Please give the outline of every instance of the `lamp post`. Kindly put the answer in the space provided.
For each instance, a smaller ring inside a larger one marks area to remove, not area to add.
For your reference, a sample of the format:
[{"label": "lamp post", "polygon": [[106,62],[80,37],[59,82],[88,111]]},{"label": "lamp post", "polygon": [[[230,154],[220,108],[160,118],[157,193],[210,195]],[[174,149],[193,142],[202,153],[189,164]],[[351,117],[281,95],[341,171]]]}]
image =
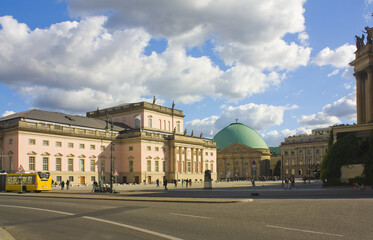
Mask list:
[{"label": "lamp post", "polygon": [[[110,148],[110,193],[113,193],[113,158],[112,154],[113,150],[113,138],[112,140],[113,134],[113,124],[112,117],[110,115],[106,115],[106,125],[105,130],[106,132],[110,131],[110,141],[111,139]],[[110,127],[109,129],[109,125],[110,123]]]}]

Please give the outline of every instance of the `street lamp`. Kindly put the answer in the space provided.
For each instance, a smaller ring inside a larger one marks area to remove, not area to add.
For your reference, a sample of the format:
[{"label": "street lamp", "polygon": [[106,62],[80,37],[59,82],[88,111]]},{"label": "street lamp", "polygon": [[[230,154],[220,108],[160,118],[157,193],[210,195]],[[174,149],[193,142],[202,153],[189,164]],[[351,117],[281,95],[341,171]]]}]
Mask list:
[{"label": "street lamp", "polygon": [[[107,114],[106,117],[106,125],[105,130],[106,132],[110,131],[110,137],[111,141],[110,148],[110,193],[113,193],[113,158],[112,154],[113,150],[113,121],[111,116]],[[109,129],[109,125],[110,123],[110,127]]]}]

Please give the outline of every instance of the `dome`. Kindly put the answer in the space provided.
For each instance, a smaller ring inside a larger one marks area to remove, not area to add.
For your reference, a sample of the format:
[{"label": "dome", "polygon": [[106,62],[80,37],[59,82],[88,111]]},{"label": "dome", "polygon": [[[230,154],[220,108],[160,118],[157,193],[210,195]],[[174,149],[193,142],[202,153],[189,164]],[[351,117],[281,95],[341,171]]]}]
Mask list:
[{"label": "dome", "polygon": [[249,127],[243,124],[239,123],[233,123],[220,131],[214,136],[213,141],[215,141],[218,148],[218,150],[222,149],[235,143],[240,143],[249,147],[256,149],[269,149],[267,145],[261,136],[255,131]]}]

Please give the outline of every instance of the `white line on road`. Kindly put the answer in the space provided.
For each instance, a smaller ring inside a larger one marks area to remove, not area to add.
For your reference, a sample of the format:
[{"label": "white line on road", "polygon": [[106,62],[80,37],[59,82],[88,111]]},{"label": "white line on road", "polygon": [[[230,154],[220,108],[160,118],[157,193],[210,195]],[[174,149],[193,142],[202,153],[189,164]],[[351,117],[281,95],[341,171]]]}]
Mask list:
[{"label": "white line on road", "polygon": [[312,231],[299,229],[285,227],[270,225],[265,225],[268,227],[281,229],[295,231],[309,233],[324,235],[332,236],[343,237],[344,237],[344,235],[328,233]]},{"label": "white line on road", "polygon": [[[183,239],[164,234],[141,228],[129,225],[111,221],[87,216],[80,216],[83,218],[87,219],[106,223],[126,228],[130,229],[149,234],[172,240],[181,240]],[[52,210],[39,208],[21,206],[9,205],[0,205],[0,207],[8,207],[25,209],[41,211],[50,212],[60,214],[73,216],[77,214],[75,214],[66,212]]]},{"label": "white line on road", "polygon": [[192,215],[182,214],[174,213],[170,213],[168,214],[174,215],[188,217],[198,218],[207,219],[212,219],[209,217],[200,216]]}]

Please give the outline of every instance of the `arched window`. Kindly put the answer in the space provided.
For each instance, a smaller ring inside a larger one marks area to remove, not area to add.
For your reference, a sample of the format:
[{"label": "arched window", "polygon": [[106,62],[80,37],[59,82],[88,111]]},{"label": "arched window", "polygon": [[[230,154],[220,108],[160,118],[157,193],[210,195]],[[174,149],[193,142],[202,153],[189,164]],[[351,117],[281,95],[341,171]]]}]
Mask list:
[{"label": "arched window", "polygon": [[151,128],[152,128],[152,116],[148,116],[148,127]]}]

